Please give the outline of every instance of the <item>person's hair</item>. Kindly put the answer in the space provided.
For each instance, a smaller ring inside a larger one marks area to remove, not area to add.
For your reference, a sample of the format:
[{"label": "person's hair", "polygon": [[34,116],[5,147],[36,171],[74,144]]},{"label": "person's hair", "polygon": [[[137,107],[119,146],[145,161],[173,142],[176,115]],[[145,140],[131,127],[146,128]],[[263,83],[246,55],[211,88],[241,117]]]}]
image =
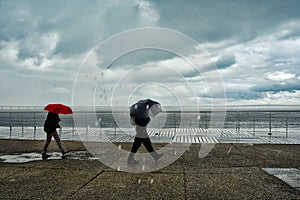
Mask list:
[{"label": "person's hair", "polygon": [[58,114],[57,113],[49,112],[48,111],[47,119],[52,118],[59,118]]}]

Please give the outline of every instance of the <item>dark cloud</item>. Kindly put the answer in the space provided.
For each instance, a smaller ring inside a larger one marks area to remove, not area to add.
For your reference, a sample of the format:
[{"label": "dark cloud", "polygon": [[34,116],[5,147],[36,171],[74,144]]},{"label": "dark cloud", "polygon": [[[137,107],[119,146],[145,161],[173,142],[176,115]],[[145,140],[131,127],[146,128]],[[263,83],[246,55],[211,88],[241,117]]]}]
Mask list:
[{"label": "dark cloud", "polygon": [[214,0],[210,1],[202,0],[185,1],[178,0],[174,1],[153,1],[161,16],[160,25],[178,30],[189,35],[200,42],[211,41],[217,41],[230,38],[234,38],[239,41],[243,41],[248,40],[269,31],[290,19],[299,17],[300,3],[298,0],[283,1],[279,0],[270,0],[262,1],[258,0],[250,1],[244,1],[232,0],[224,1]]},{"label": "dark cloud", "polygon": [[216,64],[217,68],[221,69],[229,67],[236,63],[236,59],[235,55],[225,55],[221,57],[216,61]]},{"label": "dark cloud", "polygon": [[[249,89],[246,88],[244,89],[235,88],[237,89],[230,88],[232,89],[225,89],[225,94],[227,101],[236,100],[255,100],[259,99],[263,97],[263,94],[259,92],[249,90]],[[222,93],[216,93],[212,94],[204,92],[199,93],[199,97],[204,98],[211,98],[212,96],[216,98],[224,98],[224,94]]]},{"label": "dark cloud", "polygon": [[300,80],[298,81],[291,82],[279,83],[269,83],[258,85],[252,87],[251,90],[255,92],[269,92],[276,93],[284,91],[291,92],[300,91]]},{"label": "dark cloud", "polygon": [[123,67],[128,65],[131,66],[136,66],[141,65],[146,63],[157,62],[166,60],[171,59],[175,57],[177,57],[177,55],[171,53],[166,51],[155,49],[143,49],[139,50],[133,51],[120,57],[112,63],[110,67]]},{"label": "dark cloud", "polygon": [[[116,33],[138,27],[156,26],[174,29],[191,37],[201,44],[207,45],[211,58],[217,58],[216,65],[220,70],[225,88],[237,86],[226,90],[227,98],[236,102],[247,102],[247,100],[264,100],[266,93],[270,95],[277,93],[273,97],[277,99],[281,91],[291,92],[300,91],[299,67],[300,15],[300,0],[294,0],[285,1],[279,0],[254,0],[250,1],[226,0],[197,0],[183,1],[179,0],[153,1],[139,1],[135,0],[123,1],[109,1],[95,0],[87,2],[82,0],[66,1],[19,1],[15,0],[5,1],[0,1],[0,67],[2,84],[0,104],[14,102],[18,104],[27,103],[38,104],[42,103],[36,97],[41,98],[43,102],[51,99],[70,98],[62,92],[72,90],[72,82],[85,55],[95,46]],[[174,58],[178,56],[166,52],[147,50],[132,52],[121,57],[111,64],[111,74],[124,73],[136,66],[147,63],[162,63],[170,66],[181,73],[189,82],[195,85],[202,83],[198,72],[190,69]],[[177,82],[165,71],[157,68],[154,74],[144,71],[144,76],[136,76],[131,81],[141,83],[148,79],[156,81],[161,78],[166,82]],[[125,42],[111,46],[116,49],[121,45],[127,45]],[[207,72],[212,66],[203,66],[203,72]],[[203,90],[199,96],[210,98]],[[113,86],[115,80],[109,76]],[[202,58],[195,58],[200,64]],[[290,79],[288,74],[295,74]],[[145,37],[143,34],[137,37]],[[274,73],[277,71],[286,73]]]},{"label": "dark cloud", "polygon": [[288,31],[277,38],[280,40],[296,39],[296,38],[300,36],[300,28],[296,23],[294,24],[290,27],[284,27],[288,29]]},{"label": "dark cloud", "polygon": [[253,91],[246,89],[229,89],[231,90],[226,90],[226,97],[230,99],[239,100],[256,100],[263,97],[264,96],[260,93],[255,91]]},{"label": "dark cloud", "polygon": [[89,3],[79,0],[70,2],[68,1],[27,1],[21,2],[20,1],[0,1],[0,39],[7,40],[22,40],[33,35],[41,35],[45,33],[57,33],[59,36],[59,40],[53,53],[65,56],[72,56],[83,53],[94,47],[107,38],[122,31],[143,26],[147,24],[149,26],[154,25],[155,21],[145,16],[141,15],[142,9],[152,9],[149,5],[145,8],[141,8],[135,1],[121,1],[117,2],[105,1],[90,1]]}]

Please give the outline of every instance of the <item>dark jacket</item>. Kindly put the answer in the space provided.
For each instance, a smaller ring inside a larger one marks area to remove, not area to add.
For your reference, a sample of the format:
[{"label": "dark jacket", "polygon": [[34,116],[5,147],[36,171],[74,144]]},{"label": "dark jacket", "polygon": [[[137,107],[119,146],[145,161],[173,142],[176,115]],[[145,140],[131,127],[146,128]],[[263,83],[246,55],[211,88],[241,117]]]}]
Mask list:
[{"label": "dark jacket", "polygon": [[55,131],[57,129],[55,128],[60,128],[60,127],[59,123],[60,119],[57,113],[55,113],[49,112],[47,116],[47,118],[44,123],[44,131],[49,134]]},{"label": "dark jacket", "polygon": [[136,125],[144,127],[150,122],[149,109],[154,105],[159,103],[150,99],[143,99],[145,100],[140,100],[136,103],[131,106],[130,109],[131,124],[134,125]]},{"label": "dark jacket", "polygon": [[132,124],[131,122],[131,124],[135,126],[136,125],[143,127],[147,126],[148,124],[151,120],[150,118],[142,118],[142,119],[137,117],[133,115],[131,115]]}]

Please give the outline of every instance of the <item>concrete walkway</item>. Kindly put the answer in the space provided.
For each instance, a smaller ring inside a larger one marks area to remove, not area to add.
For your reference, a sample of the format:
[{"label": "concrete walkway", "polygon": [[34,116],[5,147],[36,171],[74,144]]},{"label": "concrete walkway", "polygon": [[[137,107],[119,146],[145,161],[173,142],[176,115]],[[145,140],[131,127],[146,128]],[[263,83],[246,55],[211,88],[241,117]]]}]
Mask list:
[{"label": "concrete walkway", "polygon": [[[255,145],[243,144],[216,144],[213,150],[204,159],[199,159],[198,155],[201,144],[193,144],[177,161],[162,169],[154,172],[134,174],[114,170],[102,164],[98,160],[86,159],[76,159],[68,158],[62,159],[40,160],[24,163],[4,163],[4,160],[0,160],[0,199],[300,199],[300,192],[296,186],[290,185],[279,178],[268,173],[263,169],[284,168],[288,174],[290,168],[299,172],[300,166],[300,145],[275,145],[259,144]],[[0,154],[6,155],[35,152],[40,152],[43,141],[0,140]],[[65,146],[74,152],[86,150],[80,142],[70,142],[64,141]],[[50,146],[50,151],[58,151],[53,141]],[[122,148],[130,148],[131,143],[122,143]],[[163,144],[155,144],[158,150]],[[89,156],[87,151],[83,156]],[[145,151],[142,147],[139,151]]]}]

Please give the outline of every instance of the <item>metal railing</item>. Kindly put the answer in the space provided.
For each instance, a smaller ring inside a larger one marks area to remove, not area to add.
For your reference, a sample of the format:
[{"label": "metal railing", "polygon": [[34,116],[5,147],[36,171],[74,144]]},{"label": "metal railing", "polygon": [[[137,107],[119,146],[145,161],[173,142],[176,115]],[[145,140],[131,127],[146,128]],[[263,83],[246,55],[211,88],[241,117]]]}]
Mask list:
[{"label": "metal railing", "polygon": [[[264,111],[235,111],[231,110],[226,112],[226,116],[224,124],[223,130],[229,130],[237,135],[245,132],[257,136],[274,137],[295,138],[300,138],[300,110],[278,110],[274,111],[270,110]],[[18,139],[22,138],[33,139],[44,139],[45,135],[43,132],[43,124],[46,117],[47,113],[38,107],[28,107],[20,109],[14,107],[9,109],[5,108],[0,109],[0,138],[13,138]],[[59,129],[59,133],[63,139],[71,139],[76,136],[76,129],[81,128],[86,134],[94,132],[100,136],[105,133],[113,134],[116,139],[120,128],[110,111],[96,111],[97,121],[91,121],[89,116],[95,113],[82,111],[80,115],[82,123],[76,128],[74,122],[72,115],[60,115],[61,121],[60,123],[62,127]],[[176,133],[179,127],[208,129],[212,118],[212,113],[210,111],[190,112],[167,111],[162,114],[162,119],[154,120],[150,124],[158,129],[171,129]],[[130,126],[130,121],[129,116],[122,116],[123,122],[134,133],[133,127]],[[214,114],[219,114],[216,111]],[[186,120],[182,122],[183,118]]]}]

